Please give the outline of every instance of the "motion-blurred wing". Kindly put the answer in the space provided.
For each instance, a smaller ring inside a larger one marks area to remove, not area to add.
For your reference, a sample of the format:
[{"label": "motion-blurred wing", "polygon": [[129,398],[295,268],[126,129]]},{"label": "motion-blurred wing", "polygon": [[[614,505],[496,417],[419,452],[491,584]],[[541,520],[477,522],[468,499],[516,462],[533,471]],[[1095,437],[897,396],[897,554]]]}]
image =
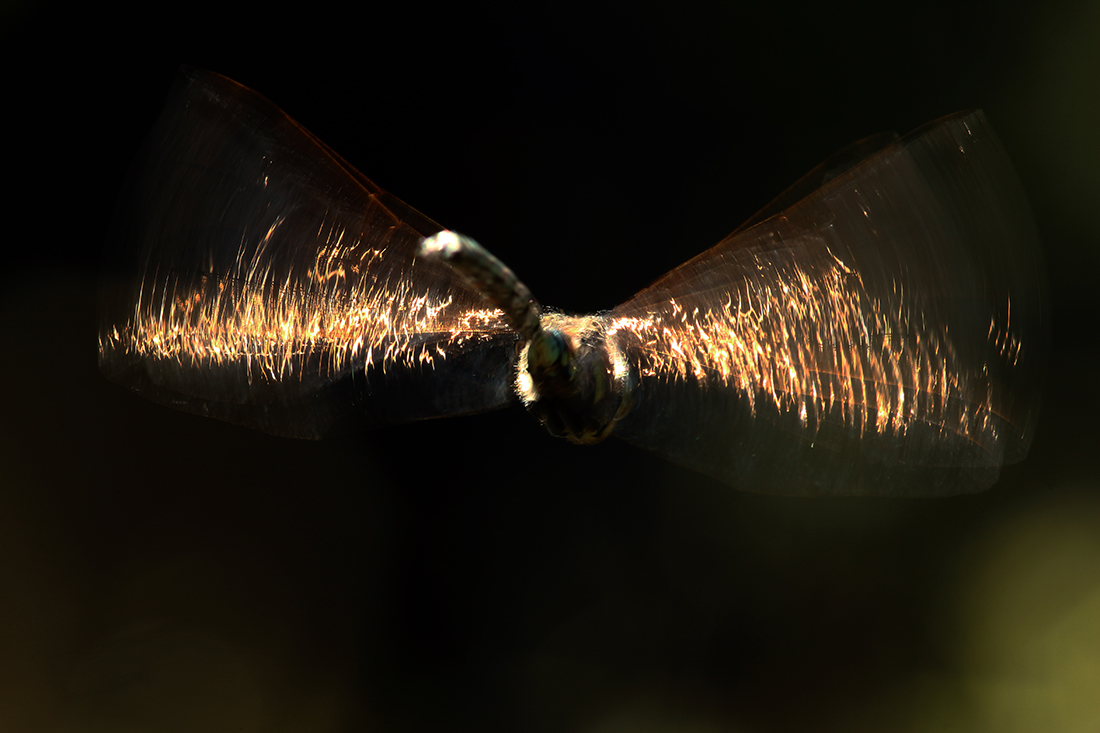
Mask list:
[{"label": "motion-blurred wing", "polygon": [[775,216],[814,193],[831,179],[838,177],[884,148],[898,140],[898,134],[890,132],[873,135],[851,144],[834,154],[807,173],[735,230],[727,239],[766,220]]},{"label": "motion-blurred wing", "polygon": [[981,490],[994,483],[1003,464],[1024,458],[1034,433],[1044,345],[1041,265],[1036,234],[1019,183],[1004,152],[980,111],[941,119],[884,148],[777,215],[739,232],[662,278],[610,314],[609,333],[637,376],[634,410],[614,429],[618,436],[748,490],[786,494],[942,495]]},{"label": "motion-blurred wing", "polygon": [[285,435],[315,438],[348,418],[374,425],[496,408],[513,400],[511,386],[516,337],[497,312],[449,268],[414,257],[421,237],[441,230],[438,225],[378,188],[266,99],[229,79],[205,71],[183,70],[137,168],[133,202],[117,237],[105,284],[99,342],[99,364],[108,377],[164,404]]}]

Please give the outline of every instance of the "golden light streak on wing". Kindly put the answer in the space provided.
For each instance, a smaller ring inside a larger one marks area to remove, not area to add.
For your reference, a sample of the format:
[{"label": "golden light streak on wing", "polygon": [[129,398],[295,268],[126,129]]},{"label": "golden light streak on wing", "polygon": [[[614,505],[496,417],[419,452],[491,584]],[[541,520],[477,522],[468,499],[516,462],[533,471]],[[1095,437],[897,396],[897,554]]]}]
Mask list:
[{"label": "golden light streak on wing", "polygon": [[136,174],[133,203],[119,233],[104,296],[99,340],[101,368],[109,377],[165,404],[282,434],[312,438],[357,415],[368,425],[492,409],[510,402],[516,336],[478,293],[446,267],[414,256],[421,238],[442,228],[377,187],[266,99],[229,79],[200,70],[183,70],[148,143]]},{"label": "golden light streak on wing", "polygon": [[637,376],[634,410],[614,429],[618,436],[748,490],[787,494],[943,495],[981,490],[995,483],[1002,465],[1025,457],[1034,432],[1044,347],[1041,264],[1037,239],[1020,186],[1001,147],[980,111],[946,117],[884,148],[776,216],[744,229],[657,281],[609,315],[609,334]]}]

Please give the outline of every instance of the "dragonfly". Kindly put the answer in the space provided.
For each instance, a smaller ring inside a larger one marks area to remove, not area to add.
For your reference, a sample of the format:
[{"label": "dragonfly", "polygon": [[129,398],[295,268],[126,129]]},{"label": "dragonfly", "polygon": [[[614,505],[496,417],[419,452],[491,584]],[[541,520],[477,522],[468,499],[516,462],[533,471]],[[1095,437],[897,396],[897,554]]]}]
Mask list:
[{"label": "dragonfly", "polygon": [[521,403],[553,434],[584,444],[617,437],[743,490],[788,495],[942,496],[984,490],[996,482],[1003,466],[1025,458],[1036,427],[1045,335],[1041,249],[1021,186],[983,112],[956,112],[902,137],[880,134],[849,146],[811,171],[733,233],[607,312],[575,315],[543,307],[510,269],[472,239],[446,229],[382,189],[260,94],[213,72],[184,68],[138,161],[133,195],[107,258],[98,339],[99,363],[105,376],[161,404],[286,436],[315,439],[350,426],[382,427],[421,419],[472,414]]}]

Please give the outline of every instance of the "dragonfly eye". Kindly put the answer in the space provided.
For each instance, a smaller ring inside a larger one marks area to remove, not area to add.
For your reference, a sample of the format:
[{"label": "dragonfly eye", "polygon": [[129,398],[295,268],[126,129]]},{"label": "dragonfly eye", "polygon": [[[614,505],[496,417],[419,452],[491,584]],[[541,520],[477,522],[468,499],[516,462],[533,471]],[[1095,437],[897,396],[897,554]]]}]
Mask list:
[{"label": "dragonfly eye", "polygon": [[572,350],[561,333],[556,330],[540,330],[532,340],[528,352],[528,370],[535,384],[540,386],[541,390],[555,389],[557,384],[566,385],[572,380],[572,369],[573,365]]}]

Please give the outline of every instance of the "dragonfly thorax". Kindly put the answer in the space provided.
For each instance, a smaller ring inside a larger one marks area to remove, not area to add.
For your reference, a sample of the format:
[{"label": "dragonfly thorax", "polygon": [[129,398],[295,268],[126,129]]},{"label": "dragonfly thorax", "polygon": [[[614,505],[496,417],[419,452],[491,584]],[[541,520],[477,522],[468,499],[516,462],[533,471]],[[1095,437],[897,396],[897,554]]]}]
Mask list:
[{"label": "dragonfly thorax", "polygon": [[523,348],[517,367],[517,390],[530,411],[536,415],[551,434],[567,438],[575,443],[597,443],[611,434],[615,423],[629,411],[631,405],[630,372],[624,361],[606,337],[605,319],[598,316],[573,317],[550,313],[542,317],[542,327]]}]

